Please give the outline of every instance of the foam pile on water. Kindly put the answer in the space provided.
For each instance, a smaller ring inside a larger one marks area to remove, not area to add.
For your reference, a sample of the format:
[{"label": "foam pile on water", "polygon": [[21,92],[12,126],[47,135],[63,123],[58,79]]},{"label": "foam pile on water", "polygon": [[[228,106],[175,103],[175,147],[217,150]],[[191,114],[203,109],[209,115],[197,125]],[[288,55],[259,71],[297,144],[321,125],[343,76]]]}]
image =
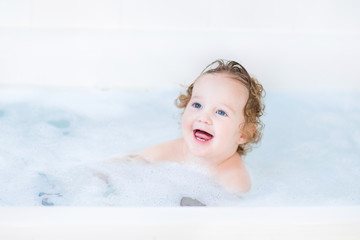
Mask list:
[{"label": "foam pile on water", "polygon": [[[8,89],[2,91],[0,105],[0,130],[2,134],[0,138],[0,172],[0,206],[54,206],[94,206],[105,205],[128,206],[178,206],[182,197],[197,198],[211,205],[220,205],[221,195],[227,194],[209,178],[195,171],[187,169],[177,164],[145,164],[128,161],[124,158],[124,163],[110,164],[104,161],[112,156],[141,149],[158,142],[177,137],[179,113],[172,104],[173,100],[169,100],[167,105],[163,103],[164,94],[159,95],[142,91],[143,97],[138,99],[138,92],[109,92],[57,91]],[[109,183],[95,175],[99,172],[109,177]],[[149,107],[149,101],[153,103],[156,108]],[[150,131],[161,126],[161,131]],[[239,197],[229,195],[230,199]]]},{"label": "foam pile on water", "polygon": [[[182,197],[191,197],[211,206],[220,206],[224,204],[223,197],[235,201],[241,198],[225,191],[205,175],[193,170],[175,163],[148,164],[133,162],[126,162],[113,164],[102,163],[83,165],[65,165],[59,168],[51,168],[41,171],[29,168],[24,168],[20,170],[8,169],[11,174],[2,176],[2,179],[9,177],[17,180],[2,186],[1,203],[6,206],[27,206],[31,205],[40,206],[129,206],[179,206]],[[105,180],[98,176],[106,176]],[[13,173],[18,173],[14,177]]]},{"label": "foam pile on water", "polygon": [[[46,190],[50,193],[61,193],[62,197],[54,196],[48,197],[57,205],[87,206],[92,205],[123,206],[179,206],[182,197],[191,197],[210,205],[214,206],[221,205],[221,196],[230,198],[234,200],[239,198],[222,190],[220,187],[205,175],[193,171],[177,164],[170,163],[154,164],[148,164],[132,162],[127,163],[105,164],[96,164],[89,168],[84,166],[72,167],[70,171],[65,171],[48,173],[44,180],[44,176],[40,176],[40,181],[46,181],[42,185],[54,182],[54,185]],[[100,174],[107,177],[107,181],[98,176]]]},{"label": "foam pile on water", "polygon": [[104,161],[113,156],[135,152],[157,143],[180,137],[180,111],[173,105],[173,101],[177,96],[178,90],[126,91],[21,89],[2,88],[0,94],[0,206],[179,206],[182,197],[194,198],[209,206],[249,206],[360,205],[360,128],[360,97],[358,93],[302,94],[268,93],[266,100],[265,131],[262,143],[245,157],[245,161],[251,174],[253,184],[251,192],[242,196],[233,195],[222,189],[205,174],[195,169],[173,163],[151,164],[129,162],[125,159],[115,164]]}]

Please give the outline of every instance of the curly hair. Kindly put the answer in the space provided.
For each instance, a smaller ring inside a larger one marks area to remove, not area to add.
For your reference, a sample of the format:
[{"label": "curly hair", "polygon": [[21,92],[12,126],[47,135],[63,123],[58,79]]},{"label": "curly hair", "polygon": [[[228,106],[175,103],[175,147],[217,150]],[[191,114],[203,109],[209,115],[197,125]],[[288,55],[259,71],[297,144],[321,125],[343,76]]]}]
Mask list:
[{"label": "curly hair", "polygon": [[[205,74],[224,73],[228,74],[234,79],[240,81],[248,90],[249,95],[243,111],[245,119],[245,122],[242,127],[242,130],[247,138],[247,142],[238,146],[237,151],[240,155],[244,155],[251,150],[251,145],[257,143],[261,140],[264,125],[260,119],[264,112],[263,98],[265,94],[263,87],[256,78],[251,77],[242,65],[234,61],[229,61],[220,59],[211,63],[203,70],[198,78]],[[181,94],[176,100],[177,107],[181,108],[185,108],[191,99],[193,89],[196,79],[186,90],[185,94]]]}]

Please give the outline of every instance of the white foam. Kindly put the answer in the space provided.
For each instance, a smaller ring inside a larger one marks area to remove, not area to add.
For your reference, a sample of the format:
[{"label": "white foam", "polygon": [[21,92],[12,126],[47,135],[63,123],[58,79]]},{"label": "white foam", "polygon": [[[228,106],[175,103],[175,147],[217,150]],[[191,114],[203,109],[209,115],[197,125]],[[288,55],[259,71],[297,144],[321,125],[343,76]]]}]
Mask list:
[{"label": "white foam", "polygon": [[[360,162],[359,133],[358,128],[360,121],[358,104],[360,96],[355,94],[333,93],[300,94],[267,93],[264,137],[259,147],[244,158],[252,177],[253,187],[250,193],[240,196],[236,196],[225,191],[204,174],[193,169],[173,163],[155,164],[125,163],[111,164],[102,161],[113,156],[130,153],[157,143],[180,137],[180,112],[173,104],[179,90],[127,91],[25,89],[21,90],[8,88],[0,90],[0,206],[40,206],[46,204],[64,206],[178,206],[182,197],[194,198],[210,206],[241,206],[358,205],[360,201]],[[109,176],[109,184],[93,174],[99,172]]]}]

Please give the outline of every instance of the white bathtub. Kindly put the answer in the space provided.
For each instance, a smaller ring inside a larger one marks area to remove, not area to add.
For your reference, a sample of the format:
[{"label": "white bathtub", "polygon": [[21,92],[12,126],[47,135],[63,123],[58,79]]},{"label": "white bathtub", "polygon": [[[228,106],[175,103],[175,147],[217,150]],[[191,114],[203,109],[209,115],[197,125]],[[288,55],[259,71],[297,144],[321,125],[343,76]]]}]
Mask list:
[{"label": "white bathtub", "polygon": [[[293,91],[298,89],[314,91],[326,89],[344,91],[358,91],[360,87],[356,64],[360,61],[359,34],[305,33],[224,32],[220,35],[215,32],[159,32],[106,30],[60,31],[37,29],[0,29],[0,86],[22,86],[80,87],[110,89],[108,88],[138,88],[162,86],[174,86],[180,83],[189,83],[209,61],[219,58],[235,59],[242,63],[263,82],[266,89],[277,90],[289,89]],[[127,239],[238,239],[242,237],[249,239],[360,239],[360,206],[326,206],[313,207],[252,207],[220,208],[216,207],[196,208],[150,208],[98,207],[92,208],[56,207],[52,208],[30,207],[0,207],[0,239],[118,239],[122,237]]]},{"label": "white bathtub", "polygon": [[327,208],[319,207],[315,208],[309,207],[297,208],[171,208],[67,208],[0,208],[0,239],[242,239],[340,239],[359,239],[360,207],[347,207]]}]

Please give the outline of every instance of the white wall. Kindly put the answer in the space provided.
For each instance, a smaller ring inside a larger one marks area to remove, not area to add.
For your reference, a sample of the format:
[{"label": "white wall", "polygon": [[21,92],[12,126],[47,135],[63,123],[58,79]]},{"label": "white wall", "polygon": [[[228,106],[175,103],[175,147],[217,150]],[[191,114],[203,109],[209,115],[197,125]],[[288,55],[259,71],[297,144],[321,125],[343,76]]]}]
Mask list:
[{"label": "white wall", "polygon": [[81,27],[98,28],[130,28],[151,29],[155,28],[176,29],[197,29],[202,28],[219,29],[266,29],[297,30],[358,31],[360,27],[359,15],[360,1],[356,0],[304,0],[300,1],[282,0],[254,0],[250,1],[238,0],[183,0],[179,1],[167,0],[0,0],[0,27],[50,27],[77,28]]},{"label": "white wall", "polygon": [[177,1],[155,0],[148,1],[144,0],[0,0],[0,84],[13,85],[97,86],[101,87],[171,85],[192,81],[207,63],[217,58],[233,59],[240,62],[269,88],[353,88],[360,89],[358,70],[360,59],[360,14],[360,1],[352,0],[343,1],[339,0],[326,1],[318,0],[289,1],[283,0],[272,1],[260,0],[249,1],[223,0],[189,0]]}]

